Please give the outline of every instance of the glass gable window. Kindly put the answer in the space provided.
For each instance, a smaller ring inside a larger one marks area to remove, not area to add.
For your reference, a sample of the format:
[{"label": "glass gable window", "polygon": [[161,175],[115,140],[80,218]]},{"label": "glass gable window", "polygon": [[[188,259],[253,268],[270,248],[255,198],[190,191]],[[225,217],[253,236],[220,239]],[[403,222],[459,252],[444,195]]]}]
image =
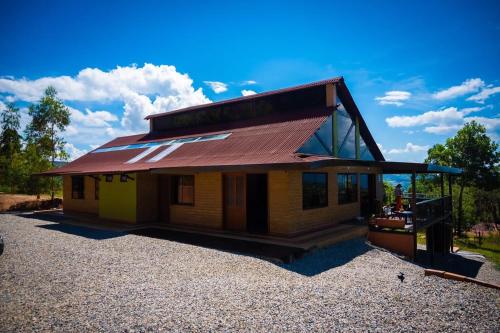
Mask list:
[{"label": "glass gable window", "polygon": [[362,136],[360,134],[360,159],[363,160],[367,160],[371,161],[375,160],[373,156],[365,142]]},{"label": "glass gable window", "polygon": [[339,107],[337,111],[337,120],[338,142],[338,156],[342,158],[355,159],[356,157],[356,145],[355,138],[356,134],[355,123],[352,119],[348,113],[343,107]]},{"label": "glass gable window", "polygon": [[328,188],[327,173],[303,173],[302,181],[303,203],[303,210],[308,209],[324,207],[328,207]]},{"label": "glass gable window", "polygon": [[338,196],[338,204],[345,204],[350,203],[357,202],[358,198],[358,187],[357,174],[350,174],[345,173],[345,174],[337,174]]},{"label": "glass gable window", "polygon": [[330,115],[325,122],[321,126],[305,143],[298,151],[300,153],[316,155],[332,155],[332,118]]}]

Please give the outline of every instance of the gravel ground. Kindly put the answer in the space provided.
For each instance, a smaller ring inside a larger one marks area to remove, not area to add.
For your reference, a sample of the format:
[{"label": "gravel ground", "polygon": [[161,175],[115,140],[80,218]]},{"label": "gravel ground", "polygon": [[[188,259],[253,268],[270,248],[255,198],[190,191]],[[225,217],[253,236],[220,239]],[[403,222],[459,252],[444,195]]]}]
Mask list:
[{"label": "gravel ground", "polygon": [[[351,241],[313,253],[292,264],[281,265],[261,259],[153,238],[108,232],[98,237],[94,234],[78,235],[56,231],[53,223],[10,215],[0,215],[0,232],[6,240],[6,250],[0,258],[0,331],[157,331],[162,330],[185,331],[285,331],[428,331],[500,332],[500,291],[471,284],[424,276],[422,268],[402,260],[386,252],[371,248],[361,240]],[[396,277],[399,272],[405,272],[406,279],[402,284]]]}]

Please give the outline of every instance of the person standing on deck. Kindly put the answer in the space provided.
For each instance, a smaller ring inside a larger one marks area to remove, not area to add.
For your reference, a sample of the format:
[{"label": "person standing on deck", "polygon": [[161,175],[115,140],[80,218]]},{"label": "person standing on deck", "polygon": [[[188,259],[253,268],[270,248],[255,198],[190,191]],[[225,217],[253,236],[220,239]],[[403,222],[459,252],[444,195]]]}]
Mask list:
[{"label": "person standing on deck", "polygon": [[395,188],[394,192],[396,203],[395,211],[400,211],[402,207],[402,195],[403,197],[402,185],[400,184],[398,184]]}]

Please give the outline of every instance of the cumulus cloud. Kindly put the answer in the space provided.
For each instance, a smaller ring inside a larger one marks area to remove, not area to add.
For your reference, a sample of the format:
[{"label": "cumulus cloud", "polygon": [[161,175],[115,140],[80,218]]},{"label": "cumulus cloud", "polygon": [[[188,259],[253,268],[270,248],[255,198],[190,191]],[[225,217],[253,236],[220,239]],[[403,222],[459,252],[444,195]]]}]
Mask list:
[{"label": "cumulus cloud", "polygon": [[95,68],[86,68],[82,70],[74,77],[70,76],[46,77],[34,80],[23,78],[17,79],[10,77],[0,78],[0,92],[11,95],[18,100],[33,102],[39,100],[47,86],[51,85],[55,87],[60,98],[66,101],[97,102],[122,102],[124,106],[124,112],[120,123],[128,130],[137,131],[147,130],[147,122],[142,119],[147,115],[195,105],[209,103],[210,101],[204,94],[202,88],[195,89],[191,78],[186,74],[179,73],[174,66],[146,64],[142,67],[138,67],[134,65],[116,68],[109,71],[105,71]]},{"label": "cumulus cloud", "polygon": [[375,100],[381,105],[392,105],[401,106],[405,103],[402,103],[407,100],[411,97],[411,93],[406,91],[387,91],[389,92],[385,92],[385,95],[381,97],[376,97]]},{"label": "cumulus cloud", "polygon": [[478,93],[467,98],[468,101],[474,101],[481,104],[484,104],[486,99],[495,94],[500,93],[500,87],[489,87],[483,89]]},{"label": "cumulus cloud", "polygon": [[427,151],[430,147],[427,145],[422,145],[424,146],[413,144],[409,141],[404,148],[395,148],[388,151],[389,154],[397,154],[410,153]]},{"label": "cumulus cloud", "polygon": [[88,152],[88,151],[84,149],[80,149],[71,143],[66,143],[65,146],[65,151],[68,153],[69,157],[69,161],[72,161],[82,156]]},{"label": "cumulus cloud", "polygon": [[417,115],[413,116],[395,116],[386,118],[386,123],[391,127],[406,127],[423,126],[421,125],[440,123],[440,124],[447,123],[451,121],[460,121],[468,114],[482,110],[483,108],[480,107],[466,108],[459,110],[455,107],[449,107],[442,110],[436,111],[429,111],[422,114]]},{"label": "cumulus cloud", "polygon": [[485,86],[484,81],[479,78],[475,78],[466,80],[459,85],[448,88],[437,92],[432,95],[434,99],[442,100],[446,100],[472,93],[479,91],[479,89]]},{"label": "cumulus cloud", "polygon": [[243,89],[242,91],[241,89],[241,93],[244,97],[245,96],[255,95],[256,93],[255,91],[251,90],[247,90]]},{"label": "cumulus cloud", "polygon": [[217,94],[225,92],[228,90],[228,85],[225,83],[217,81],[202,81],[208,86]]},{"label": "cumulus cloud", "polygon": [[71,120],[71,123],[76,123],[83,126],[94,127],[107,127],[111,126],[109,122],[114,122],[118,120],[117,116],[107,111],[91,111],[90,109],[86,108],[84,113],[74,108],[69,107]]},{"label": "cumulus cloud", "polygon": [[245,80],[247,81],[242,81],[242,83],[240,84],[245,85],[254,85],[258,83],[254,80]]}]

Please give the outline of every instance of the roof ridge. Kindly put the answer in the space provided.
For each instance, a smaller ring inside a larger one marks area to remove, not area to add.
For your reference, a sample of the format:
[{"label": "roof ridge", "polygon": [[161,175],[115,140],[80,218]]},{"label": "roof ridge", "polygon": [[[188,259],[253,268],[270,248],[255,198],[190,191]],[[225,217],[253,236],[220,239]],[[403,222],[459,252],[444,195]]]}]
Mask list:
[{"label": "roof ridge", "polygon": [[343,81],[343,76],[338,76],[331,78],[299,85],[267,91],[247,96],[242,96],[230,99],[209,103],[201,104],[156,114],[152,114],[145,117],[146,120],[159,117],[173,114],[177,114],[196,110],[208,107],[218,106],[233,103],[255,99],[276,94],[286,93],[288,92],[305,89],[322,85],[330,83],[335,83]]}]

